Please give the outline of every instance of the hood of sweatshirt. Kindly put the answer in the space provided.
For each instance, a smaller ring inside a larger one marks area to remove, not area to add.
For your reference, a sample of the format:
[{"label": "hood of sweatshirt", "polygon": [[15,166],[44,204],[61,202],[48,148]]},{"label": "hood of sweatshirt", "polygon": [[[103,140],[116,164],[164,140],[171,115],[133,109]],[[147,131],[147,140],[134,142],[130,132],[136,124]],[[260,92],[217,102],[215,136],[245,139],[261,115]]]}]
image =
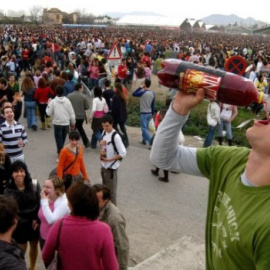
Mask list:
[{"label": "hood of sweatshirt", "polygon": [[55,98],[55,102],[63,103],[68,99],[64,96],[60,97],[56,96]]}]

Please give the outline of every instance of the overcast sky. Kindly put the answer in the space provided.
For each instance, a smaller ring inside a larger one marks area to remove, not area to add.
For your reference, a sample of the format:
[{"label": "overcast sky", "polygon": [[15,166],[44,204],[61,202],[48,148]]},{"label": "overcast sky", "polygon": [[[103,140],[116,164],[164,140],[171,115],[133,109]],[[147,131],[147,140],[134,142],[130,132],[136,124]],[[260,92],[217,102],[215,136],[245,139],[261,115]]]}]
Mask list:
[{"label": "overcast sky", "polygon": [[130,1],[124,0],[105,0],[101,1],[79,0],[45,0],[41,1],[31,0],[22,1],[24,0],[6,1],[3,0],[4,4],[0,6],[0,10],[6,12],[9,10],[19,11],[17,10],[25,10],[27,13],[32,6],[41,6],[47,8],[55,7],[67,12],[72,12],[78,9],[85,9],[86,11],[95,15],[102,15],[108,12],[127,12],[138,11],[153,12],[161,15],[172,16],[178,16],[181,18],[190,18],[199,19],[214,14],[220,14],[227,15],[234,14],[243,18],[252,17],[255,19],[270,23],[269,2],[265,0],[261,0],[257,2],[253,2],[234,0],[219,1],[207,0],[179,1],[181,0],[150,1],[148,0],[134,0]]}]

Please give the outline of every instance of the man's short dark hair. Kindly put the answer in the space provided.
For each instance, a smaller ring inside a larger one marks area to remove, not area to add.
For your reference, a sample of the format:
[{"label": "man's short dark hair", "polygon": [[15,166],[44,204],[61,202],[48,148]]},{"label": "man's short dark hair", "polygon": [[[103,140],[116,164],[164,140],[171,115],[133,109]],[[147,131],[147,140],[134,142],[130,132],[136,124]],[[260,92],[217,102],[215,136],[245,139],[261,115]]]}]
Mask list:
[{"label": "man's short dark hair", "polygon": [[69,139],[72,140],[80,140],[80,135],[78,131],[74,130],[70,132],[69,135]]},{"label": "man's short dark hair", "polygon": [[102,192],[103,194],[102,199],[105,200],[110,200],[111,198],[111,192],[109,188],[105,185],[101,184],[95,184],[94,186],[93,184],[93,188],[97,191],[95,192]]},{"label": "man's short dark hair", "polygon": [[78,183],[76,183],[71,185],[67,191],[67,197],[69,202],[71,206],[72,211],[71,214],[75,216],[85,217],[92,220],[96,220],[98,218],[99,214],[99,205],[95,189],[91,186],[84,184]]},{"label": "man's short dark hair", "polygon": [[77,83],[75,86],[75,91],[79,91],[82,87],[82,84],[81,83]]},{"label": "man's short dark hair", "polygon": [[113,119],[111,115],[106,114],[106,115],[102,117],[101,122],[102,123],[107,123],[108,121],[109,124],[113,124]]},{"label": "man's short dark hair", "polygon": [[12,197],[4,195],[0,195],[0,233],[3,234],[5,233],[14,225],[15,219],[18,215],[18,206],[16,200]]},{"label": "man's short dark hair", "polygon": [[109,80],[105,80],[105,87],[110,87],[111,83],[111,81]]},{"label": "man's short dark hair", "polygon": [[61,73],[61,72],[59,69],[55,69],[54,72],[55,76],[58,76],[59,77]]},{"label": "man's short dark hair", "polygon": [[61,85],[57,85],[56,90],[55,88],[56,95],[60,97],[63,96],[64,90],[63,86]]},{"label": "man's short dark hair", "polygon": [[72,80],[74,76],[72,72],[68,72],[67,77],[69,81],[73,81]]},{"label": "man's short dark hair", "polygon": [[2,84],[6,86],[7,86],[7,80],[3,77],[1,78],[0,79],[0,84]]},{"label": "man's short dark hair", "polygon": [[11,106],[4,106],[4,109],[3,107],[2,112],[3,116],[5,113],[6,108],[7,109],[11,109],[13,112],[14,114],[15,112],[15,111],[13,107]]},{"label": "man's short dark hair", "polygon": [[147,88],[149,88],[151,85],[151,80],[147,79],[146,78],[144,83]]}]

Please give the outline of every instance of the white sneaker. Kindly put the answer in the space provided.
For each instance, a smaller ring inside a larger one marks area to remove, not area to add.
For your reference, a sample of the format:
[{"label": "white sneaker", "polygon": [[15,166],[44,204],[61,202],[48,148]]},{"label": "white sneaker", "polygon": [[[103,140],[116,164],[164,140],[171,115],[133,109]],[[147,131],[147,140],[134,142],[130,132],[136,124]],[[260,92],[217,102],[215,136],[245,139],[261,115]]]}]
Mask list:
[{"label": "white sneaker", "polygon": [[57,158],[56,161],[57,164],[59,162],[59,158]]}]

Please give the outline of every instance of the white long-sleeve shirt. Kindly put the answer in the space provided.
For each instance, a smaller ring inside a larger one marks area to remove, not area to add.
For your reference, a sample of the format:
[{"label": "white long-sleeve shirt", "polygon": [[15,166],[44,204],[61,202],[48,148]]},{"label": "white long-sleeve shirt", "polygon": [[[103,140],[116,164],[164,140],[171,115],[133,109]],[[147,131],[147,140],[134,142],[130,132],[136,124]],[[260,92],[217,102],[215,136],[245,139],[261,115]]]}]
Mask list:
[{"label": "white long-sleeve shirt", "polygon": [[192,147],[187,147],[179,145],[178,139],[178,135],[182,127],[186,121],[189,115],[182,116],[174,112],[172,108],[170,107],[164,119],[161,123],[158,128],[150,155],[150,159],[156,167],[166,170],[181,172],[193,175],[200,176],[204,176],[199,169],[197,162],[197,149]]},{"label": "white long-sleeve shirt", "polygon": [[43,213],[48,223],[48,224],[52,225],[53,224],[59,219],[63,217],[68,214],[69,214],[70,210],[68,206],[68,202],[66,196],[66,194],[62,194],[64,195],[58,197],[54,203],[54,211],[51,211],[50,206],[49,208],[49,203],[48,199],[41,199],[41,205]]},{"label": "white long-sleeve shirt", "polygon": [[102,96],[102,100],[100,100],[97,96],[95,99],[94,97],[92,104],[92,108],[90,117],[93,118],[95,112],[98,111],[103,111],[104,109],[105,103],[106,105],[106,101]]}]

